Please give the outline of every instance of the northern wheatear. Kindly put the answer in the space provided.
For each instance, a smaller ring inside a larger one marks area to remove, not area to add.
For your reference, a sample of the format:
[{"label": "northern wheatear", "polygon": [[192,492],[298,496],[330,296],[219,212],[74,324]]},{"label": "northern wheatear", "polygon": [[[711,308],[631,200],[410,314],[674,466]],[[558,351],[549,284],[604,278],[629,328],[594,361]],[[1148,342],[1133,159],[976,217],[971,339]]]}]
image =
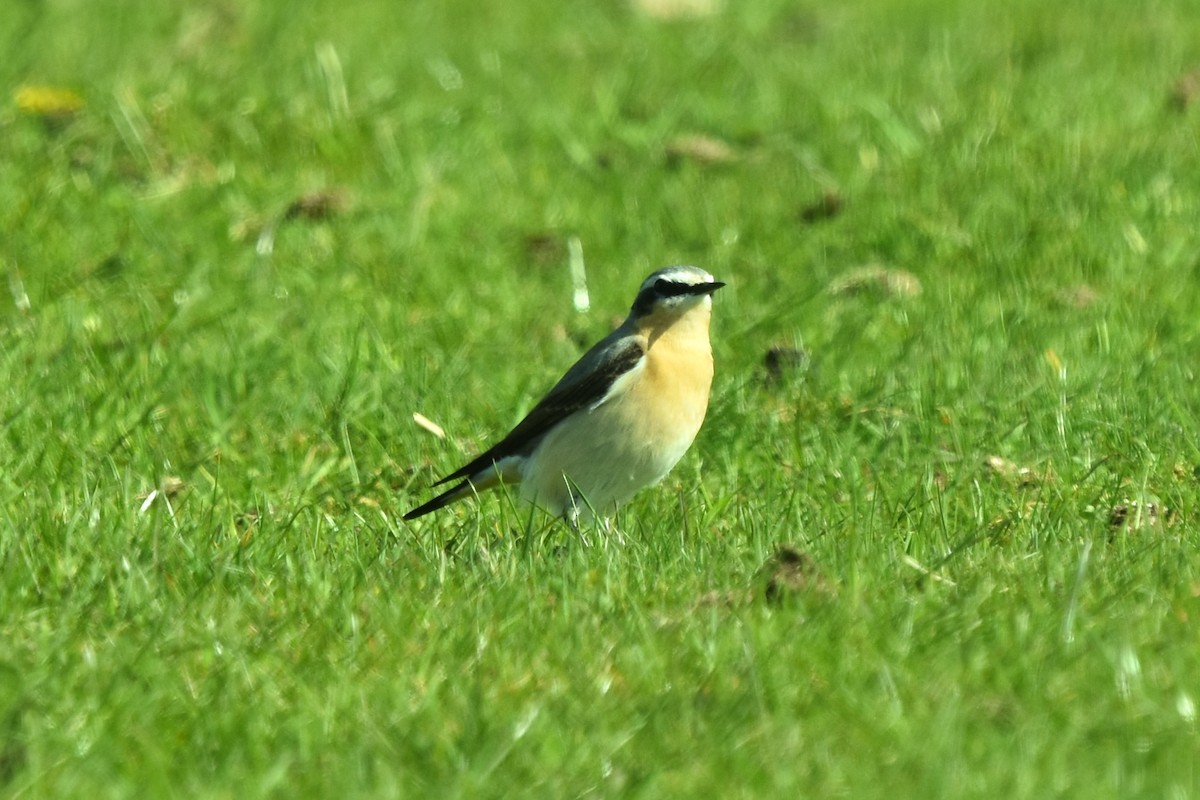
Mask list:
[{"label": "northern wheatear", "polygon": [[405,521],[417,518],[459,499],[503,483],[519,483],[521,497],[574,525],[581,516],[605,517],[640,490],[663,479],[693,442],[706,414],[713,372],[709,330],[712,293],[725,285],[703,270],[690,266],[673,266],[653,273],[643,282],[628,317],[617,329],[591,348],[504,439],[433,485],[458,481],[453,487],[404,515]]}]

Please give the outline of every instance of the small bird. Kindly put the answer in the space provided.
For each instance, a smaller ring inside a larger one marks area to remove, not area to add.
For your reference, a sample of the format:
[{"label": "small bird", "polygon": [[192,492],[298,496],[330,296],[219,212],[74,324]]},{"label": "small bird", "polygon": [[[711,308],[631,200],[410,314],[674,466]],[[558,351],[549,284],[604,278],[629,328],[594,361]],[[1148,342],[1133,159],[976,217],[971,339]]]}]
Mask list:
[{"label": "small bird", "polygon": [[457,500],[503,483],[519,483],[521,497],[576,526],[579,520],[607,516],[641,489],[661,481],[692,444],[706,414],[713,372],[709,330],[713,292],[726,285],[695,266],[671,266],[646,277],[624,323],[584,354],[515,428],[498,443],[433,485],[456,482],[452,487],[406,514],[404,520],[412,520]]}]

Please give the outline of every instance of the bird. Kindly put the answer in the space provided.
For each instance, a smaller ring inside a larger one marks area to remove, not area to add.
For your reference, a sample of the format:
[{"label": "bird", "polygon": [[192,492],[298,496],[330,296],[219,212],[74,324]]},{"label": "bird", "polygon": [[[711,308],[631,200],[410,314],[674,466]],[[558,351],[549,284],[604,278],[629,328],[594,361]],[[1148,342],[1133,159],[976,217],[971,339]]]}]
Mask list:
[{"label": "bird", "polygon": [[580,521],[595,520],[606,526],[609,515],[639,491],[662,480],[690,448],[706,416],[714,370],[709,331],[713,293],[726,285],[698,266],[676,265],[653,272],[642,283],[626,319],[614,331],[590,348],[504,438],[432,485],[452,484],[449,488],[403,515],[410,521],[499,484],[519,484],[521,498],[576,527]]}]

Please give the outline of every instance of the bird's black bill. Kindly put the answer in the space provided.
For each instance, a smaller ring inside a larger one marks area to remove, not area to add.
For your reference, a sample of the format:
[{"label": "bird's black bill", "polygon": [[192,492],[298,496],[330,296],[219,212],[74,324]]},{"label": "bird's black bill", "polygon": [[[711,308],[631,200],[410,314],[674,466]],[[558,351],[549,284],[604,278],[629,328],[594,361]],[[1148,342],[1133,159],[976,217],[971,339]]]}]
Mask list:
[{"label": "bird's black bill", "polygon": [[699,284],[692,287],[692,294],[710,294],[727,285],[723,282],[715,281],[713,282]]}]

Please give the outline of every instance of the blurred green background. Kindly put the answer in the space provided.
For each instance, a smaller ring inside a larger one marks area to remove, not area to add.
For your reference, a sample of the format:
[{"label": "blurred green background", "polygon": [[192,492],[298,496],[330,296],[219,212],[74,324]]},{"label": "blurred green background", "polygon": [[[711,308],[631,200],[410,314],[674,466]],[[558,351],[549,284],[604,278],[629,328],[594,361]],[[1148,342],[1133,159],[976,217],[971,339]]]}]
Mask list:
[{"label": "blurred green background", "polygon": [[[652,0],[592,3],[146,3],[3,0],[0,74],[0,534],[0,793],[11,796],[719,796],[1186,797],[1197,792],[1198,465],[1196,355],[1200,329],[1200,18],[1192,1],[1031,3]],[[697,263],[728,283],[713,309],[717,374],[709,419],[692,451],[662,485],[639,496],[618,519],[622,537],[581,536],[490,496],[409,525],[399,519],[441,474],[512,426],[580,353],[621,319],[644,275],[670,263]],[[572,306],[571,247],[586,263],[591,310]],[[446,429],[443,441],[413,422],[417,412]]]}]

